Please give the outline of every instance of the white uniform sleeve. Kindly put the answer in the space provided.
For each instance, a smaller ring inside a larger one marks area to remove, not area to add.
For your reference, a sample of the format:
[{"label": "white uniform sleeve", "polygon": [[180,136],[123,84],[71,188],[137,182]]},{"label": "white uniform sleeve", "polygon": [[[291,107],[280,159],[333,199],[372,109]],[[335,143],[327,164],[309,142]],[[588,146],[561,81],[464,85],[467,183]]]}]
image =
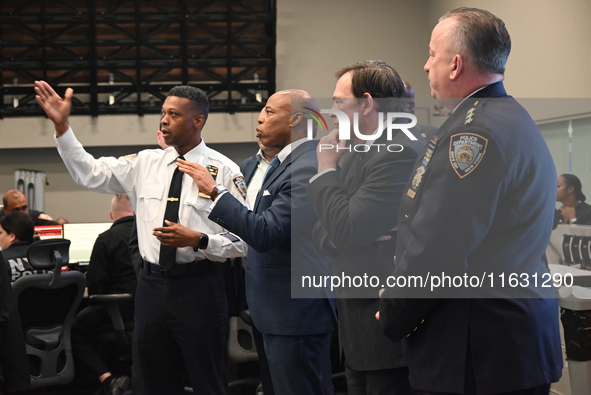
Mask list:
[{"label": "white uniform sleeve", "polygon": [[[222,232],[214,234],[207,233],[209,237],[208,247],[204,252],[207,258],[215,261],[215,257],[225,258],[229,258],[246,256],[248,250],[248,246],[240,237],[221,228]],[[231,194],[244,205],[248,207],[246,196],[246,187],[243,176],[238,169],[233,169],[229,167],[225,167],[223,172],[217,180],[220,184],[224,185]],[[208,210],[208,215],[216,202],[212,202]]]},{"label": "white uniform sleeve", "polygon": [[88,153],[76,138],[70,127],[63,135],[55,139],[58,151],[66,167],[76,183],[85,187],[93,191],[114,194],[131,192],[134,186],[133,169],[137,161],[137,156],[123,157],[119,158],[109,157],[103,157],[96,159]]}]

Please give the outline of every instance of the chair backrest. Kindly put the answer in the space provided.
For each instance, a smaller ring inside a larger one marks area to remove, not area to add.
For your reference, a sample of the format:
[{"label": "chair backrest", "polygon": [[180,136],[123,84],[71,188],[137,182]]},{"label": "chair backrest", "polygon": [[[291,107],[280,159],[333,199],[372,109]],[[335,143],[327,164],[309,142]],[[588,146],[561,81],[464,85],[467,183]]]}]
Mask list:
[{"label": "chair backrest", "polygon": [[74,364],[72,354],[70,335],[74,318],[82,299],[86,285],[84,275],[79,271],[62,272],[62,268],[68,264],[68,254],[70,241],[66,239],[50,239],[34,242],[30,247],[28,253],[28,261],[34,269],[50,269],[53,273],[28,275],[17,279],[12,285],[22,322],[30,370],[32,388],[68,384],[74,377]]}]

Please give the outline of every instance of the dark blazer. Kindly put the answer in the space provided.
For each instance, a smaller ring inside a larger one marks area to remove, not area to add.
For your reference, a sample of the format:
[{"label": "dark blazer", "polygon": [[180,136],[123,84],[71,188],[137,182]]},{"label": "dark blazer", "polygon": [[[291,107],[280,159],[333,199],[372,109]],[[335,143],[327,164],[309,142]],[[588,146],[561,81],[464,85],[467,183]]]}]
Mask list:
[{"label": "dark blazer", "polygon": [[131,261],[129,242],[135,221],[135,216],[126,216],[115,221],[108,230],[100,234],[95,241],[86,275],[88,291],[89,295],[98,294],[106,294],[129,293],[135,294],[137,286],[137,279]]},{"label": "dark blazer", "polygon": [[243,238],[250,247],[246,272],[246,289],[248,305],[255,325],[261,333],[279,335],[298,335],[330,333],[336,329],[336,317],[333,300],[322,288],[306,289],[301,288],[301,275],[327,275],[330,271],[328,258],[315,250],[312,240],[312,228],[317,219],[311,204],[306,195],[309,180],[317,171],[316,145],[315,141],[306,141],[295,149],[279,166],[263,185],[257,197],[253,211],[249,210],[228,193],[219,197],[208,218]]},{"label": "dark blazer", "polygon": [[[464,391],[465,380],[473,377],[479,392],[490,393],[518,391],[556,381],[560,378],[562,363],[556,294],[552,287],[533,286],[535,275],[539,279],[548,274],[542,258],[550,238],[556,194],[556,176],[552,159],[540,132],[524,108],[505,92],[500,81],[485,88],[463,102],[441,127],[415,165],[415,170],[403,196],[398,221],[397,261],[395,275],[399,277],[434,275],[462,276],[466,274],[476,279],[485,278],[480,289],[475,282],[470,286],[431,291],[427,288],[389,288],[382,297],[380,306],[381,324],[384,333],[396,340],[408,335],[407,344],[411,385],[421,391],[460,393]],[[522,276],[518,287],[508,287],[507,276],[513,273],[525,274],[529,287]],[[473,374],[466,374],[466,366],[473,366]],[[505,276],[504,288],[499,276]],[[491,277],[497,282],[490,287]]]},{"label": "dark blazer", "polygon": [[[314,236],[317,247],[322,251],[335,257],[333,264],[333,273],[337,276],[375,276],[381,278],[377,287],[337,288],[336,292],[339,315],[339,340],[348,365],[355,370],[378,370],[406,366],[406,361],[403,343],[391,341],[381,333],[379,323],[374,316],[379,306],[378,292],[387,277],[393,273],[393,262],[395,242],[395,233],[389,233],[396,225],[401,196],[419,151],[424,146],[424,140],[412,141],[399,130],[390,142],[383,133],[368,152],[354,152],[344,155],[341,172],[332,171],[319,176],[310,185],[308,193],[320,218],[314,229]],[[404,149],[400,152],[390,152],[385,146],[399,143]],[[388,241],[375,241],[383,235],[391,235],[392,239]]]}]

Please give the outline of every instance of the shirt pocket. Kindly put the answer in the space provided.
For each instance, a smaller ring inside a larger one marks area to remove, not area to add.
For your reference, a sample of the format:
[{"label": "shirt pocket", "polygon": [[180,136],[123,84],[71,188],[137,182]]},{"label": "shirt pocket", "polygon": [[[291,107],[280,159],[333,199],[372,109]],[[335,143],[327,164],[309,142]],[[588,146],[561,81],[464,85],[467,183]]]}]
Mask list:
[{"label": "shirt pocket", "polygon": [[198,189],[195,184],[193,184],[184,203],[185,205],[189,207],[191,212],[190,215],[196,213],[200,213],[197,215],[201,216],[203,212],[210,212],[212,203],[211,199],[200,195]]},{"label": "shirt pocket", "polygon": [[161,184],[144,184],[141,188],[139,195],[138,210],[137,214],[143,221],[150,222],[155,220],[160,210],[162,204],[164,193],[164,186]]}]

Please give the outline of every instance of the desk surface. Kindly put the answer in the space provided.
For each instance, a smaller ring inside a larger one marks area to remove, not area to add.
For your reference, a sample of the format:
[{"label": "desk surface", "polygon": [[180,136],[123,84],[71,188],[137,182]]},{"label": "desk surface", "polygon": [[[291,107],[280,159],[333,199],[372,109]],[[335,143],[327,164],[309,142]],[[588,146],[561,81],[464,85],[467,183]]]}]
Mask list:
[{"label": "desk surface", "polygon": [[559,274],[564,275],[568,273],[572,274],[574,281],[573,285],[578,285],[584,287],[591,287],[591,270],[580,269],[580,265],[572,265],[572,266],[556,264],[549,264],[550,272],[553,274]]}]

